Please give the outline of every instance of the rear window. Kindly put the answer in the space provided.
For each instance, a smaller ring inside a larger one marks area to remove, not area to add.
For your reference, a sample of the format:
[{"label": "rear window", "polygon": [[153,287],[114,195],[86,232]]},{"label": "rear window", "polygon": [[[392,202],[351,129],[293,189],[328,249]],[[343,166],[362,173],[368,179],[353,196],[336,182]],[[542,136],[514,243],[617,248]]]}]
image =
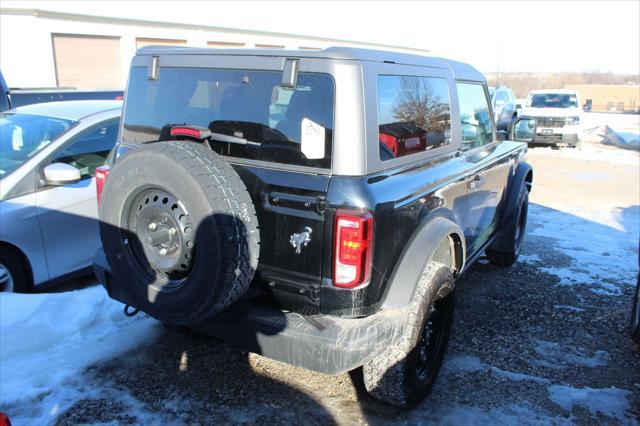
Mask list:
[{"label": "rear window", "polygon": [[215,133],[244,139],[249,143],[241,144],[218,141],[213,136],[210,143],[215,151],[225,156],[305,166],[329,168],[331,158],[334,99],[334,82],[329,74],[299,73],[295,89],[281,87],[282,73],[275,71],[233,70],[184,68],[161,68],[158,80],[147,80],[147,70],[143,67],[134,67],[131,71],[125,105],[122,137],[126,142],[142,143],[162,140],[172,125],[189,125],[207,128]]}]

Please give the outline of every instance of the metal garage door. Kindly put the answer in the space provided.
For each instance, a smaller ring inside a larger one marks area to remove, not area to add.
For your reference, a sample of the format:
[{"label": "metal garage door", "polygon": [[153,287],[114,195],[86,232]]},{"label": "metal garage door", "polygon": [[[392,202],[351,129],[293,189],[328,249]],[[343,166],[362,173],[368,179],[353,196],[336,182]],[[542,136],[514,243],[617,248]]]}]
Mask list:
[{"label": "metal garage door", "polygon": [[57,85],[63,87],[114,89],[122,89],[124,85],[122,76],[120,42],[119,37],[109,37],[78,35],[52,34],[56,71]]},{"label": "metal garage door", "polygon": [[136,49],[139,49],[145,46],[154,45],[182,46],[186,46],[186,40],[167,39],[149,38],[136,38]]}]

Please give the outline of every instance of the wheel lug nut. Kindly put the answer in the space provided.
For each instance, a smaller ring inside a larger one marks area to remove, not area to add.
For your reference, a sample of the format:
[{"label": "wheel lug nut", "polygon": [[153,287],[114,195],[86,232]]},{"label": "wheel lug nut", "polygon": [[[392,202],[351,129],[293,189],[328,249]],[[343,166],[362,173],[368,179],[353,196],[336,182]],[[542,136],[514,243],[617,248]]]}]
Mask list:
[{"label": "wheel lug nut", "polygon": [[155,222],[151,222],[150,224],[149,222],[148,229],[152,231],[153,231],[157,228],[157,224]]},{"label": "wheel lug nut", "polygon": [[164,248],[163,248],[159,250],[159,254],[164,256],[165,255],[167,254],[167,250]]},{"label": "wheel lug nut", "polygon": [[169,231],[170,235],[174,235],[176,233],[176,229],[174,228],[170,228]]}]

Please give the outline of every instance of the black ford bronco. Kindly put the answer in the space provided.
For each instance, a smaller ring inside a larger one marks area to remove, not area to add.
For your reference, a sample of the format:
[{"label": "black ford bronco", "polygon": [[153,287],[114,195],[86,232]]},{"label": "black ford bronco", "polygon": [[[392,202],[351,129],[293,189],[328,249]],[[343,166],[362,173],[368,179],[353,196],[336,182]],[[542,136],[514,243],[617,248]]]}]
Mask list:
[{"label": "black ford bronco", "polygon": [[139,50],[133,60],[126,94],[120,138],[110,167],[97,171],[103,253],[97,254],[95,269],[110,296],[165,323],[184,325],[268,357],[332,375],[356,369],[371,396],[404,407],[422,400],[433,384],[445,353],[453,317],[455,281],[482,253],[494,264],[508,266],[517,260],[524,234],[533,169],[523,160],[527,144],[535,135],[535,120],[516,118],[508,132],[496,132],[485,77],[471,66],[444,59],[361,49],[331,48],[322,51],[226,50],[150,47]]}]

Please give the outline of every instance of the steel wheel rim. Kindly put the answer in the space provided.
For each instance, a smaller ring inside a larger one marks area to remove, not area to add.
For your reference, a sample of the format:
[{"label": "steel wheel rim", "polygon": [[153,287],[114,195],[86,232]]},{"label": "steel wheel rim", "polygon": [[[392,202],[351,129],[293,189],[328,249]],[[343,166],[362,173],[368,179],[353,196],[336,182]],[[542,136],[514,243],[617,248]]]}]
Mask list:
[{"label": "steel wheel rim", "polygon": [[430,308],[429,314],[422,330],[420,340],[416,348],[417,352],[416,374],[419,381],[424,382],[428,381],[430,377],[436,369],[438,364],[437,360],[442,348],[444,341],[446,324],[444,318],[444,314],[437,304],[433,304]]},{"label": "steel wheel rim", "polygon": [[130,197],[124,208],[123,227],[127,232],[122,238],[123,250],[129,259],[129,263],[136,267],[149,283],[161,291],[174,291],[181,287],[185,282],[192,268],[193,253],[195,236],[191,220],[187,209],[183,203],[170,192],[163,188],[157,187],[151,187],[142,189]]},{"label": "steel wheel rim", "polygon": [[0,292],[14,292],[14,282],[12,274],[9,270],[4,264],[0,263]]}]

